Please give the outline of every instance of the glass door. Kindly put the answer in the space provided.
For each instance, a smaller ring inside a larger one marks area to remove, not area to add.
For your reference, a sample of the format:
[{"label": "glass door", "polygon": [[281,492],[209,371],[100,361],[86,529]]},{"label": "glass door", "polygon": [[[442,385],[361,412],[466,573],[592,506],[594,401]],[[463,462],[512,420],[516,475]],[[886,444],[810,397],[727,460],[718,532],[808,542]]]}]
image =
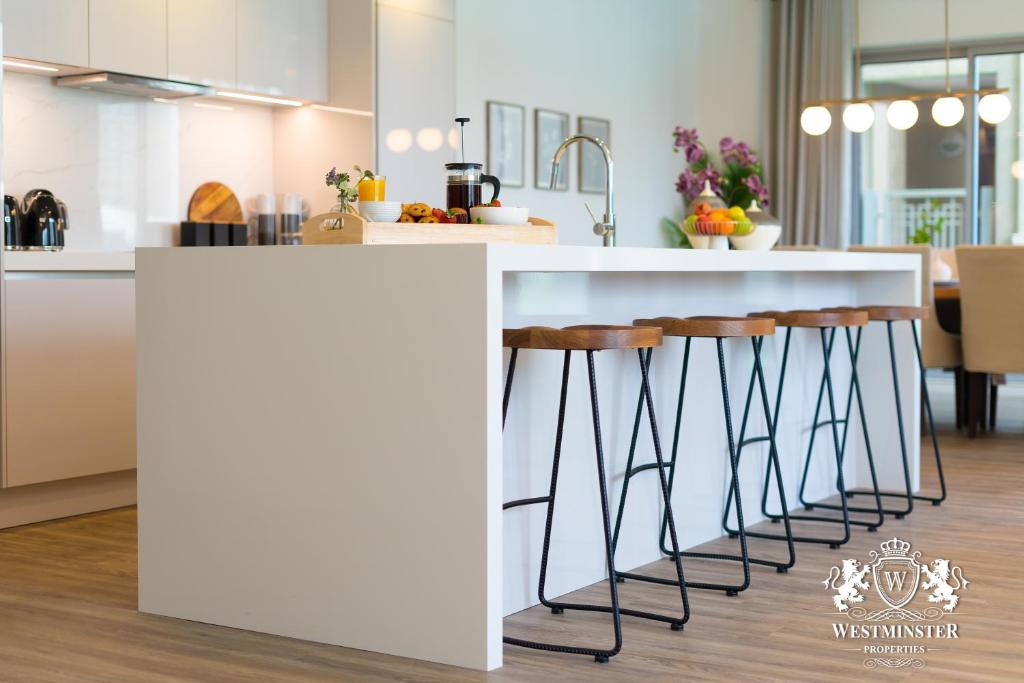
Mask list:
[{"label": "glass door", "polygon": [[[950,63],[952,89],[1007,87],[1012,108],[1008,117],[999,123],[987,122],[978,115],[978,98],[965,98],[965,117],[955,126],[943,127],[934,122],[931,113],[932,100],[918,100],[918,119],[911,127],[902,129],[888,123],[886,103],[875,105],[875,124],[864,134],[854,135],[855,198],[852,243],[897,245],[929,240],[935,247],[948,248],[960,243],[1003,244],[1024,244],[1024,45],[960,49]],[[860,68],[864,96],[876,96],[943,91],[945,84],[945,62],[939,49],[920,54],[921,59],[870,60]]]},{"label": "glass door", "polygon": [[[853,241],[873,245],[900,245],[910,243],[925,233],[934,234],[933,245],[945,248],[959,242],[968,231],[970,162],[968,116],[952,127],[940,127],[931,117],[932,100],[919,100],[917,122],[902,131],[887,122],[887,104],[875,104],[875,123],[867,132],[855,136],[854,144],[859,146],[859,218],[854,225]],[[865,96],[886,96],[895,94],[937,92],[945,87],[945,63],[944,58],[867,64],[862,67],[862,85]],[[966,57],[951,60],[951,84],[954,89],[967,87],[969,74]]]}]

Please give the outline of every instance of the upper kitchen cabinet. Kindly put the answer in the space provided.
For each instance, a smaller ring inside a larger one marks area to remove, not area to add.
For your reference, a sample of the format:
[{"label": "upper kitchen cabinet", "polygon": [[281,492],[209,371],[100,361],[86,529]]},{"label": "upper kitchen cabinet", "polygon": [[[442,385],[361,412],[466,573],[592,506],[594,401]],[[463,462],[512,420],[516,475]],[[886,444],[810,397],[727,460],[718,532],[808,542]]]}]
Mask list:
[{"label": "upper kitchen cabinet", "polygon": [[89,64],[89,42],[86,28],[89,20],[89,0],[2,0],[3,33],[3,54],[7,56],[52,63],[82,66]]},{"label": "upper kitchen cabinet", "polygon": [[167,0],[88,0],[89,67],[97,69],[165,79],[168,73]]},{"label": "upper kitchen cabinet", "polygon": [[167,0],[167,17],[168,77],[173,80],[230,88],[236,88],[236,0]]},{"label": "upper kitchen cabinet", "polygon": [[237,0],[237,87],[242,90],[320,102],[327,101],[327,47],[328,25],[327,0]]}]

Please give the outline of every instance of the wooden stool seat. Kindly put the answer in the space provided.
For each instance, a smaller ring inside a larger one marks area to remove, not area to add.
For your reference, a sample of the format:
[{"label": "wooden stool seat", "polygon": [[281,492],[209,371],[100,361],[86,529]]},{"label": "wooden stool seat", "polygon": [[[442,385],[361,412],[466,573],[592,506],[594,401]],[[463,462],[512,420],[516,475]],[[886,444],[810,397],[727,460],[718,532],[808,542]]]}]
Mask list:
[{"label": "wooden stool seat", "polygon": [[857,307],[833,307],[821,309],[825,311],[862,311],[867,313],[870,321],[903,321],[922,320],[928,317],[930,308],[921,306],[882,306],[870,305]]},{"label": "wooden stool seat", "polygon": [[562,350],[589,350],[634,349],[655,347],[662,345],[662,329],[652,326],[646,327],[619,325],[578,325],[562,328],[540,326],[508,329],[503,330],[503,346],[513,348]]},{"label": "wooden stool seat", "polygon": [[695,316],[686,318],[666,317],[634,320],[634,326],[659,327],[665,336],[680,337],[730,337],[759,337],[773,335],[775,330],[775,320],[768,318],[763,318],[712,316]]},{"label": "wooden stool seat", "polygon": [[860,309],[867,312],[871,321],[901,321],[922,320],[928,318],[929,314],[929,308],[925,306],[882,306],[873,305],[860,307]]},{"label": "wooden stool seat", "polygon": [[766,311],[747,314],[752,318],[772,318],[777,326],[792,328],[833,328],[862,327],[868,323],[869,317],[867,312],[855,309],[837,309],[780,311]]}]

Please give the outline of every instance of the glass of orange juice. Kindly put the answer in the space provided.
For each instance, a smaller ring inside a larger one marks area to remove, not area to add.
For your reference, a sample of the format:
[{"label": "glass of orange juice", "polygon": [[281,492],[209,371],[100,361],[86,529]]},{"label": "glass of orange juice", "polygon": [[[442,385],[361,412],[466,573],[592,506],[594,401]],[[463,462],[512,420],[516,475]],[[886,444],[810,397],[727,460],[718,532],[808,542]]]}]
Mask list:
[{"label": "glass of orange juice", "polygon": [[357,185],[358,197],[360,201],[385,201],[386,176],[379,175],[374,177],[365,177],[360,180]]}]

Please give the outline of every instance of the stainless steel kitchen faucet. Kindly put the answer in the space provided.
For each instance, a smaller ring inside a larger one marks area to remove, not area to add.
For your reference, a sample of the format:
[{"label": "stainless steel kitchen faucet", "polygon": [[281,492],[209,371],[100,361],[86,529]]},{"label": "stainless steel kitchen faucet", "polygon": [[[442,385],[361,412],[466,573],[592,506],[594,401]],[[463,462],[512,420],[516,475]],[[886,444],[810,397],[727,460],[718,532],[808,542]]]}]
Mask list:
[{"label": "stainless steel kitchen faucet", "polygon": [[561,159],[565,152],[573,143],[581,141],[588,141],[596,145],[602,152],[606,167],[606,202],[603,220],[599,221],[591,214],[594,224],[594,230],[595,234],[602,236],[604,247],[614,247],[616,240],[616,230],[614,209],[613,164],[611,153],[607,144],[601,139],[586,135],[572,135],[564,140],[554,155],[552,162],[550,189],[555,189]]}]

